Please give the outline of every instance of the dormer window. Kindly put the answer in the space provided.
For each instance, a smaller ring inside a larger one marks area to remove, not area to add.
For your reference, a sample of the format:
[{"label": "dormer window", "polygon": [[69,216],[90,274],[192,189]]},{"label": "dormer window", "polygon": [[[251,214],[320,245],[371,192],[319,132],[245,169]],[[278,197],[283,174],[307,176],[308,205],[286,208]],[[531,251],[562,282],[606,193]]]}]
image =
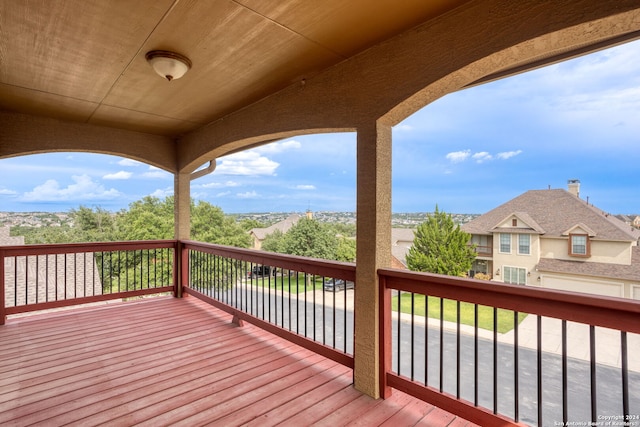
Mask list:
[{"label": "dormer window", "polygon": [[574,256],[579,256],[586,257],[590,256],[590,245],[589,236],[585,234],[569,234],[569,255]]}]

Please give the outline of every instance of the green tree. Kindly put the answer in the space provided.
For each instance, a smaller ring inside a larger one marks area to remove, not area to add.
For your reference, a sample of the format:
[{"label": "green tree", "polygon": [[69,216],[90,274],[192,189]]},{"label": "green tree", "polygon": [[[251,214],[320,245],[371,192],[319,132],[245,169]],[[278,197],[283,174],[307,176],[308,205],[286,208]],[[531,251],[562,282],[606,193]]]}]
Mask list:
[{"label": "green tree", "polygon": [[338,261],[350,262],[354,262],[356,257],[356,239],[339,236],[338,239],[338,243],[336,251],[336,255],[335,259]]},{"label": "green tree", "polygon": [[254,219],[244,219],[239,222],[242,229],[248,232],[249,231],[254,228],[264,228],[265,226],[264,224]]},{"label": "green tree", "polygon": [[100,207],[96,207],[95,210],[81,205],[78,209],[70,209],[70,216],[73,221],[76,234],[74,241],[94,242],[101,241],[110,241],[117,240],[118,234],[118,229],[115,215],[108,211]]},{"label": "green tree", "polygon": [[168,197],[163,200],[152,196],[146,196],[141,200],[131,203],[128,210],[121,211],[118,216],[118,222],[122,231],[121,236],[121,240],[153,240],[172,239],[174,236],[174,201],[172,196]]},{"label": "green tree", "polygon": [[476,256],[475,248],[468,244],[471,236],[460,229],[460,226],[455,224],[450,214],[440,212],[436,205],[435,213],[427,215],[426,221],[419,225],[415,233],[413,245],[409,250],[406,258],[409,269],[415,271],[429,272],[454,276],[464,275],[470,268]]},{"label": "green tree", "polygon": [[282,248],[283,253],[301,256],[326,259],[335,259],[338,242],[335,235],[330,227],[313,219],[301,218],[284,236]]},{"label": "green tree", "polygon": [[280,253],[284,253],[285,248],[284,245],[285,234],[280,230],[275,230],[274,232],[266,236],[261,245],[261,249],[266,251]]},{"label": "green tree", "polygon": [[193,240],[224,245],[247,248],[251,246],[251,238],[241,225],[236,222],[234,218],[225,215],[221,208],[204,201],[199,201],[196,205],[192,201],[191,210],[191,236]]}]

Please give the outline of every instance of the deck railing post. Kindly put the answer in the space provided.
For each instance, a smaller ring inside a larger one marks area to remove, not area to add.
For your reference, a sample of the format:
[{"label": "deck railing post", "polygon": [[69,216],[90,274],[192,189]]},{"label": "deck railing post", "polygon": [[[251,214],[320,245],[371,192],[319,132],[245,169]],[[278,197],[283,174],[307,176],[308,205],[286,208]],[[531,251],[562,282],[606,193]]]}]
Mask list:
[{"label": "deck railing post", "polygon": [[5,269],[5,254],[3,250],[0,250],[0,278],[1,282],[0,287],[0,325],[4,325],[6,317],[5,308],[5,288],[6,284]]},{"label": "deck railing post", "polygon": [[185,244],[179,241],[180,265],[180,273],[179,288],[178,293],[179,297],[182,297],[184,286],[189,286],[190,263],[189,256],[189,249],[185,249]]},{"label": "deck railing post", "polygon": [[379,375],[380,389],[380,394],[382,398],[389,398],[392,393],[392,389],[387,383],[387,374],[392,368],[391,320],[391,290],[387,288],[386,281],[384,276],[379,275],[379,282],[380,302],[379,307],[380,311],[379,316],[379,328],[380,338],[379,343],[380,371]]},{"label": "deck railing post", "polygon": [[182,272],[185,267],[183,264],[183,250],[184,246],[182,242],[177,239],[174,248],[174,253],[173,262],[174,266],[173,271],[174,297],[178,298],[182,297],[183,274]]}]

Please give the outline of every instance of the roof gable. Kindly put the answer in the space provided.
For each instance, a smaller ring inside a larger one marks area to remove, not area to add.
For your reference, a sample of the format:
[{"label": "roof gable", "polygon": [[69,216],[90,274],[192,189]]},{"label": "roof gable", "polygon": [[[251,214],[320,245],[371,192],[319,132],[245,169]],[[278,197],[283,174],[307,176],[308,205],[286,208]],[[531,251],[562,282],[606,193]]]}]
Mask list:
[{"label": "roof gable", "polygon": [[493,232],[503,232],[507,231],[524,233],[539,234],[545,234],[544,230],[530,215],[525,212],[513,212],[506,217],[501,221],[500,221],[490,230]]},{"label": "roof gable", "polygon": [[524,193],[465,224],[461,228],[466,232],[473,234],[493,234],[496,227],[515,214],[526,223],[533,228],[539,227],[547,237],[563,237],[567,231],[580,224],[582,228],[598,238],[603,240],[636,241],[640,238],[640,230],[635,229],[612,215],[607,214],[566,191],[561,189],[551,189],[547,190],[531,190]]},{"label": "roof gable", "polygon": [[564,232],[565,233],[562,233],[563,236],[567,236],[571,234],[586,234],[590,237],[594,237],[598,234],[597,233],[583,223],[578,223]]}]

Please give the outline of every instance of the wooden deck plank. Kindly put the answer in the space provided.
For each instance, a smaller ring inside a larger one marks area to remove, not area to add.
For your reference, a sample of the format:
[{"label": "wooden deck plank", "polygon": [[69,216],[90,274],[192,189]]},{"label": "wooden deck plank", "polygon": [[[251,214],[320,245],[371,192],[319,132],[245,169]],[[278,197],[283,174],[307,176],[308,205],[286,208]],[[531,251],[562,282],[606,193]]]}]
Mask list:
[{"label": "wooden deck plank", "polygon": [[[40,365],[36,364],[30,364],[26,367],[9,372],[0,376],[0,387],[5,392],[11,391],[10,382],[22,389],[44,383],[48,383],[58,379],[66,380],[77,374],[90,373],[101,367],[106,363],[111,363],[118,358],[125,358],[125,360],[136,360],[136,354],[145,354],[154,349],[158,349],[158,340],[163,334],[153,334],[149,333],[143,338],[137,335],[127,337],[127,341],[121,345],[107,346],[100,346],[102,351],[90,351],[90,347],[84,346],[84,352],[79,351],[73,356],[66,354],[62,357],[45,353],[49,361]],[[167,344],[185,345],[211,333],[204,324],[200,329],[195,329],[189,334],[177,334],[163,342]],[[19,382],[14,381],[13,377],[19,377]]]},{"label": "wooden deck plank", "polygon": [[221,360],[231,365],[242,362],[246,359],[259,362],[261,357],[267,355],[264,360],[270,360],[269,354],[274,350],[258,345],[239,348],[231,352],[213,353],[208,356],[203,352],[195,353],[188,358],[179,358],[181,365],[175,369],[167,370],[167,365],[164,359],[152,369],[141,370],[135,364],[131,364],[131,370],[123,372],[110,371],[118,375],[113,378],[101,378],[98,382],[92,377],[76,382],[70,383],[67,388],[57,387],[53,399],[49,390],[29,396],[35,397],[27,401],[33,401],[32,405],[26,404],[21,406],[19,414],[23,411],[30,415],[22,414],[26,421],[44,420],[67,412],[70,404],[81,404],[85,406],[89,406],[120,395],[128,390],[140,389],[147,390],[155,384],[182,380],[186,381],[191,376],[200,372],[203,362],[209,366]]},{"label": "wooden deck plank", "polygon": [[192,297],[181,299],[162,297],[131,302],[110,304],[9,319],[6,325],[0,326],[0,425],[67,425],[89,426],[101,424],[120,425],[261,425],[358,425],[401,424],[445,425],[464,421],[402,393],[397,393],[389,400],[375,400],[363,395],[352,387],[352,373],[350,369],[251,325],[238,327],[231,324],[231,316]]},{"label": "wooden deck plank", "polygon": [[265,427],[272,426],[287,422],[290,418],[332,395],[339,393],[342,389],[351,388],[352,381],[350,379],[351,375],[351,370],[341,365],[332,370],[337,371],[335,376],[328,381],[311,390],[306,391],[304,394],[296,394],[288,401],[284,404],[270,408],[268,411],[246,423],[246,427]]}]

